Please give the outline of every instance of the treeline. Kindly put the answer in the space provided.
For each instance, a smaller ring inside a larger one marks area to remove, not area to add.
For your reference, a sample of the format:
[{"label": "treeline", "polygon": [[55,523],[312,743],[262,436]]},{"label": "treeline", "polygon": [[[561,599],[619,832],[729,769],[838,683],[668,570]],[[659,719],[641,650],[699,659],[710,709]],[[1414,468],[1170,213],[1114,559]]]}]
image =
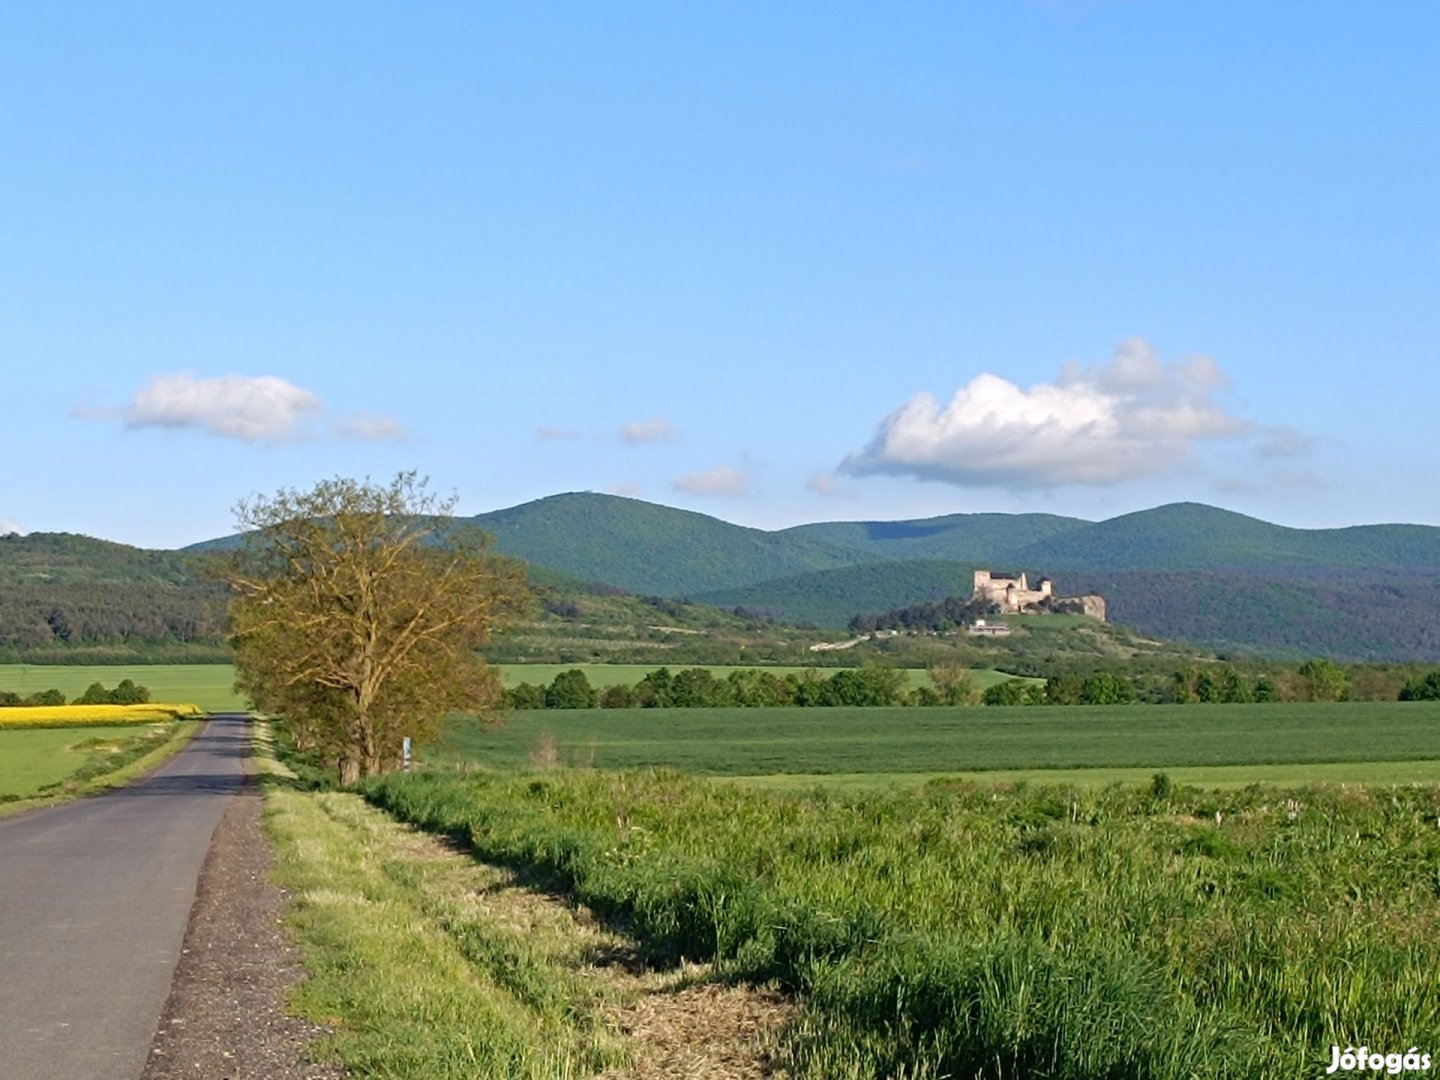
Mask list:
[{"label": "treeline", "polygon": [[665,666],[649,673],[633,685],[614,685],[601,690],[593,686],[583,670],[576,668],[557,674],[548,686],[523,683],[504,691],[504,706],[513,709],[566,709],[619,708],[893,706],[914,703],[914,691],[907,691],[905,670],[877,665],[867,665],[856,668],[843,668],[826,677],[815,669],[783,674],[756,668],[735,670],[718,679],[708,668],[690,667],[673,673]]},{"label": "treeline", "polygon": [[14,692],[0,691],[0,707],[50,706],[115,704],[120,705],[145,704],[149,702],[151,694],[150,689],[127,678],[120,681],[114,689],[108,689],[98,682],[91,684],[83,694],[70,703],[59,689],[52,689],[36,692],[24,697]]},{"label": "treeline", "polygon": [[[1012,678],[982,689],[976,674],[955,662],[936,663],[929,671],[932,685],[908,688],[906,670],[875,664],[839,669],[827,675],[814,668],[782,674],[761,668],[737,669],[719,678],[707,668],[693,667],[672,672],[665,666],[647,674],[635,684],[596,688],[579,667],[559,673],[548,685],[522,683],[503,692],[503,707],[516,710],[618,708],[903,706],[925,707],[967,705],[1008,706],[1035,705],[1206,704],[1293,702],[1334,702],[1352,700],[1352,671],[1326,659],[1312,659],[1294,668],[1271,674],[1249,674],[1227,664],[1203,665],[1165,675],[1108,671],[1054,675],[1045,680]],[[1410,678],[1390,700],[1440,700],[1440,669]]]},{"label": "treeline", "polygon": [[[1334,702],[1351,700],[1352,672],[1326,659],[1312,659],[1293,669],[1273,674],[1248,675],[1227,664],[1198,666],[1166,676],[1099,671],[1083,676],[1076,674],[1052,676],[1042,684],[1016,678],[988,687],[979,697],[985,705],[1105,705],[1139,703],[1160,704],[1216,704],[1294,702]],[[1440,675],[1436,675],[1434,689],[1440,697]],[[1402,689],[1399,699],[1408,701]]]},{"label": "treeline", "polygon": [[991,601],[958,596],[949,596],[941,600],[927,602],[893,609],[883,614],[860,614],[852,617],[847,625],[852,632],[862,634],[885,630],[942,632],[967,626],[999,609]]}]

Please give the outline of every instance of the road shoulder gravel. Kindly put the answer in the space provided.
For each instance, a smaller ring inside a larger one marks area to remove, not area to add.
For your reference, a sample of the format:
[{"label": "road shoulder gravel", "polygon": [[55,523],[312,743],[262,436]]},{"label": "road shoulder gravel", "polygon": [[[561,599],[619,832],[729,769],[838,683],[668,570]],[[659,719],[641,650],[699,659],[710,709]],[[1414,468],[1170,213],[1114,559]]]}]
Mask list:
[{"label": "road shoulder gravel", "polygon": [[338,1066],[311,1064],[307,1051],[324,1030],[285,1013],[287,991],[305,975],[282,920],[287,895],[267,879],[271,856],[262,824],[262,794],[252,772],[217,827],[202,870],[180,960],[142,1080],[331,1080],[346,1075]]}]

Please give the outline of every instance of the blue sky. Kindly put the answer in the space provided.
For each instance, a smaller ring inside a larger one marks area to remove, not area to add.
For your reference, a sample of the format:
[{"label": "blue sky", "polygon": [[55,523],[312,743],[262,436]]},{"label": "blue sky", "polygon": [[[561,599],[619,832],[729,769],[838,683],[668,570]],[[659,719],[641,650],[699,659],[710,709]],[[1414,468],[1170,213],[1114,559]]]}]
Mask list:
[{"label": "blue sky", "polygon": [[815,520],[1037,510],[1097,518],[1188,498],[1303,527],[1398,520],[1440,524],[1431,386],[1440,360],[1436,41],[1440,11],[1434,4],[1016,2],[1000,4],[479,4],[9,5],[0,10],[0,364],[7,405],[0,427],[0,524],[171,547],[229,531],[236,499],[337,474],[381,477],[416,467],[469,514],[567,490],[614,491],[768,528]]}]

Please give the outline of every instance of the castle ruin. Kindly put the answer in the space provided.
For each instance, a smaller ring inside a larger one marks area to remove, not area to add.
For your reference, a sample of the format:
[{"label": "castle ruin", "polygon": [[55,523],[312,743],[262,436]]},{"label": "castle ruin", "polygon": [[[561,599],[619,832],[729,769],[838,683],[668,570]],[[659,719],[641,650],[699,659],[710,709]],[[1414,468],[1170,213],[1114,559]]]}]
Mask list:
[{"label": "castle ruin", "polygon": [[1052,596],[1052,581],[1045,577],[1040,578],[1035,589],[1029,587],[1025,572],[1016,575],[986,570],[977,570],[974,574],[974,588],[971,599],[985,601],[998,605],[1002,613],[1018,613],[1030,606],[1037,605]]},{"label": "castle ruin", "polygon": [[1025,572],[1018,574],[998,573],[987,570],[977,570],[974,574],[974,586],[972,600],[995,604],[1002,614],[1016,614],[1028,611],[1045,610],[1053,612],[1081,614],[1105,621],[1106,607],[1103,597],[1095,594],[1073,597],[1054,596],[1052,581],[1047,577],[1038,578],[1035,589],[1030,588]]}]

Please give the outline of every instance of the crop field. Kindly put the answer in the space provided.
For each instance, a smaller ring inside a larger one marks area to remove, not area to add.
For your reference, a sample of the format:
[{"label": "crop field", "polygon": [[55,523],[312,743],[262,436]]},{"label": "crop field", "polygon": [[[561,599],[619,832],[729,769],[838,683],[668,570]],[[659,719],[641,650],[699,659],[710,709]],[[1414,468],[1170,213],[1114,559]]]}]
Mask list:
[{"label": "crop field", "polygon": [[66,728],[148,724],[167,720],[199,717],[199,708],[191,703],[161,703],[131,705],[100,704],[96,705],[22,706],[0,708],[0,730],[47,728]]},{"label": "crop field", "polygon": [[740,981],[777,982],[797,996],[802,1012],[784,1034],[779,1056],[795,1076],[820,1080],[959,1077],[1165,1080],[1184,1077],[1286,1078],[1324,1074],[1332,1045],[1440,1048],[1440,941],[1432,931],[1440,917],[1440,791],[1433,787],[1272,789],[1208,792],[1159,785],[1095,790],[943,784],[918,795],[775,795],[666,772],[551,770],[516,774],[427,772],[368,781],[361,793],[402,820],[467,843],[478,858],[523,872],[626,924],[652,955],[710,962]]},{"label": "crop field", "polygon": [[[439,761],[465,761],[498,768],[522,767],[535,760],[608,769],[667,766],[702,774],[747,777],[877,774],[891,782],[897,774],[935,775],[1004,772],[1002,779],[1043,778],[1051,771],[1099,770],[1103,779],[1123,779],[1114,770],[1196,770],[1186,777],[1202,783],[1206,771],[1235,767],[1277,769],[1276,781],[1305,782],[1308,766],[1323,766],[1327,779],[1381,779],[1392,782],[1434,779],[1440,756],[1440,702],[999,708],[828,708],[613,710],[556,710],[509,713],[498,726],[459,721],[436,752]],[[1384,776],[1363,775],[1377,768],[1385,762]]]},{"label": "crop field", "polygon": [[234,670],[229,664],[80,666],[0,664],[0,691],[12,691],[23,695],[54,688],[71,698],[79,696],[93,683],[100,682],[108,688],[127,678],[150,689],[153,701],[192,702],[204,709],[219,711],[245,708],[245,701],[233,693]]},{"label": "crop field", "polygon": [[32,728],[0,731],[0,801],[30,798],[81,773],[98,776],[159,745],[173,732],[175,724],[149,724],[139,730],[134,725],[84,728]]}]

